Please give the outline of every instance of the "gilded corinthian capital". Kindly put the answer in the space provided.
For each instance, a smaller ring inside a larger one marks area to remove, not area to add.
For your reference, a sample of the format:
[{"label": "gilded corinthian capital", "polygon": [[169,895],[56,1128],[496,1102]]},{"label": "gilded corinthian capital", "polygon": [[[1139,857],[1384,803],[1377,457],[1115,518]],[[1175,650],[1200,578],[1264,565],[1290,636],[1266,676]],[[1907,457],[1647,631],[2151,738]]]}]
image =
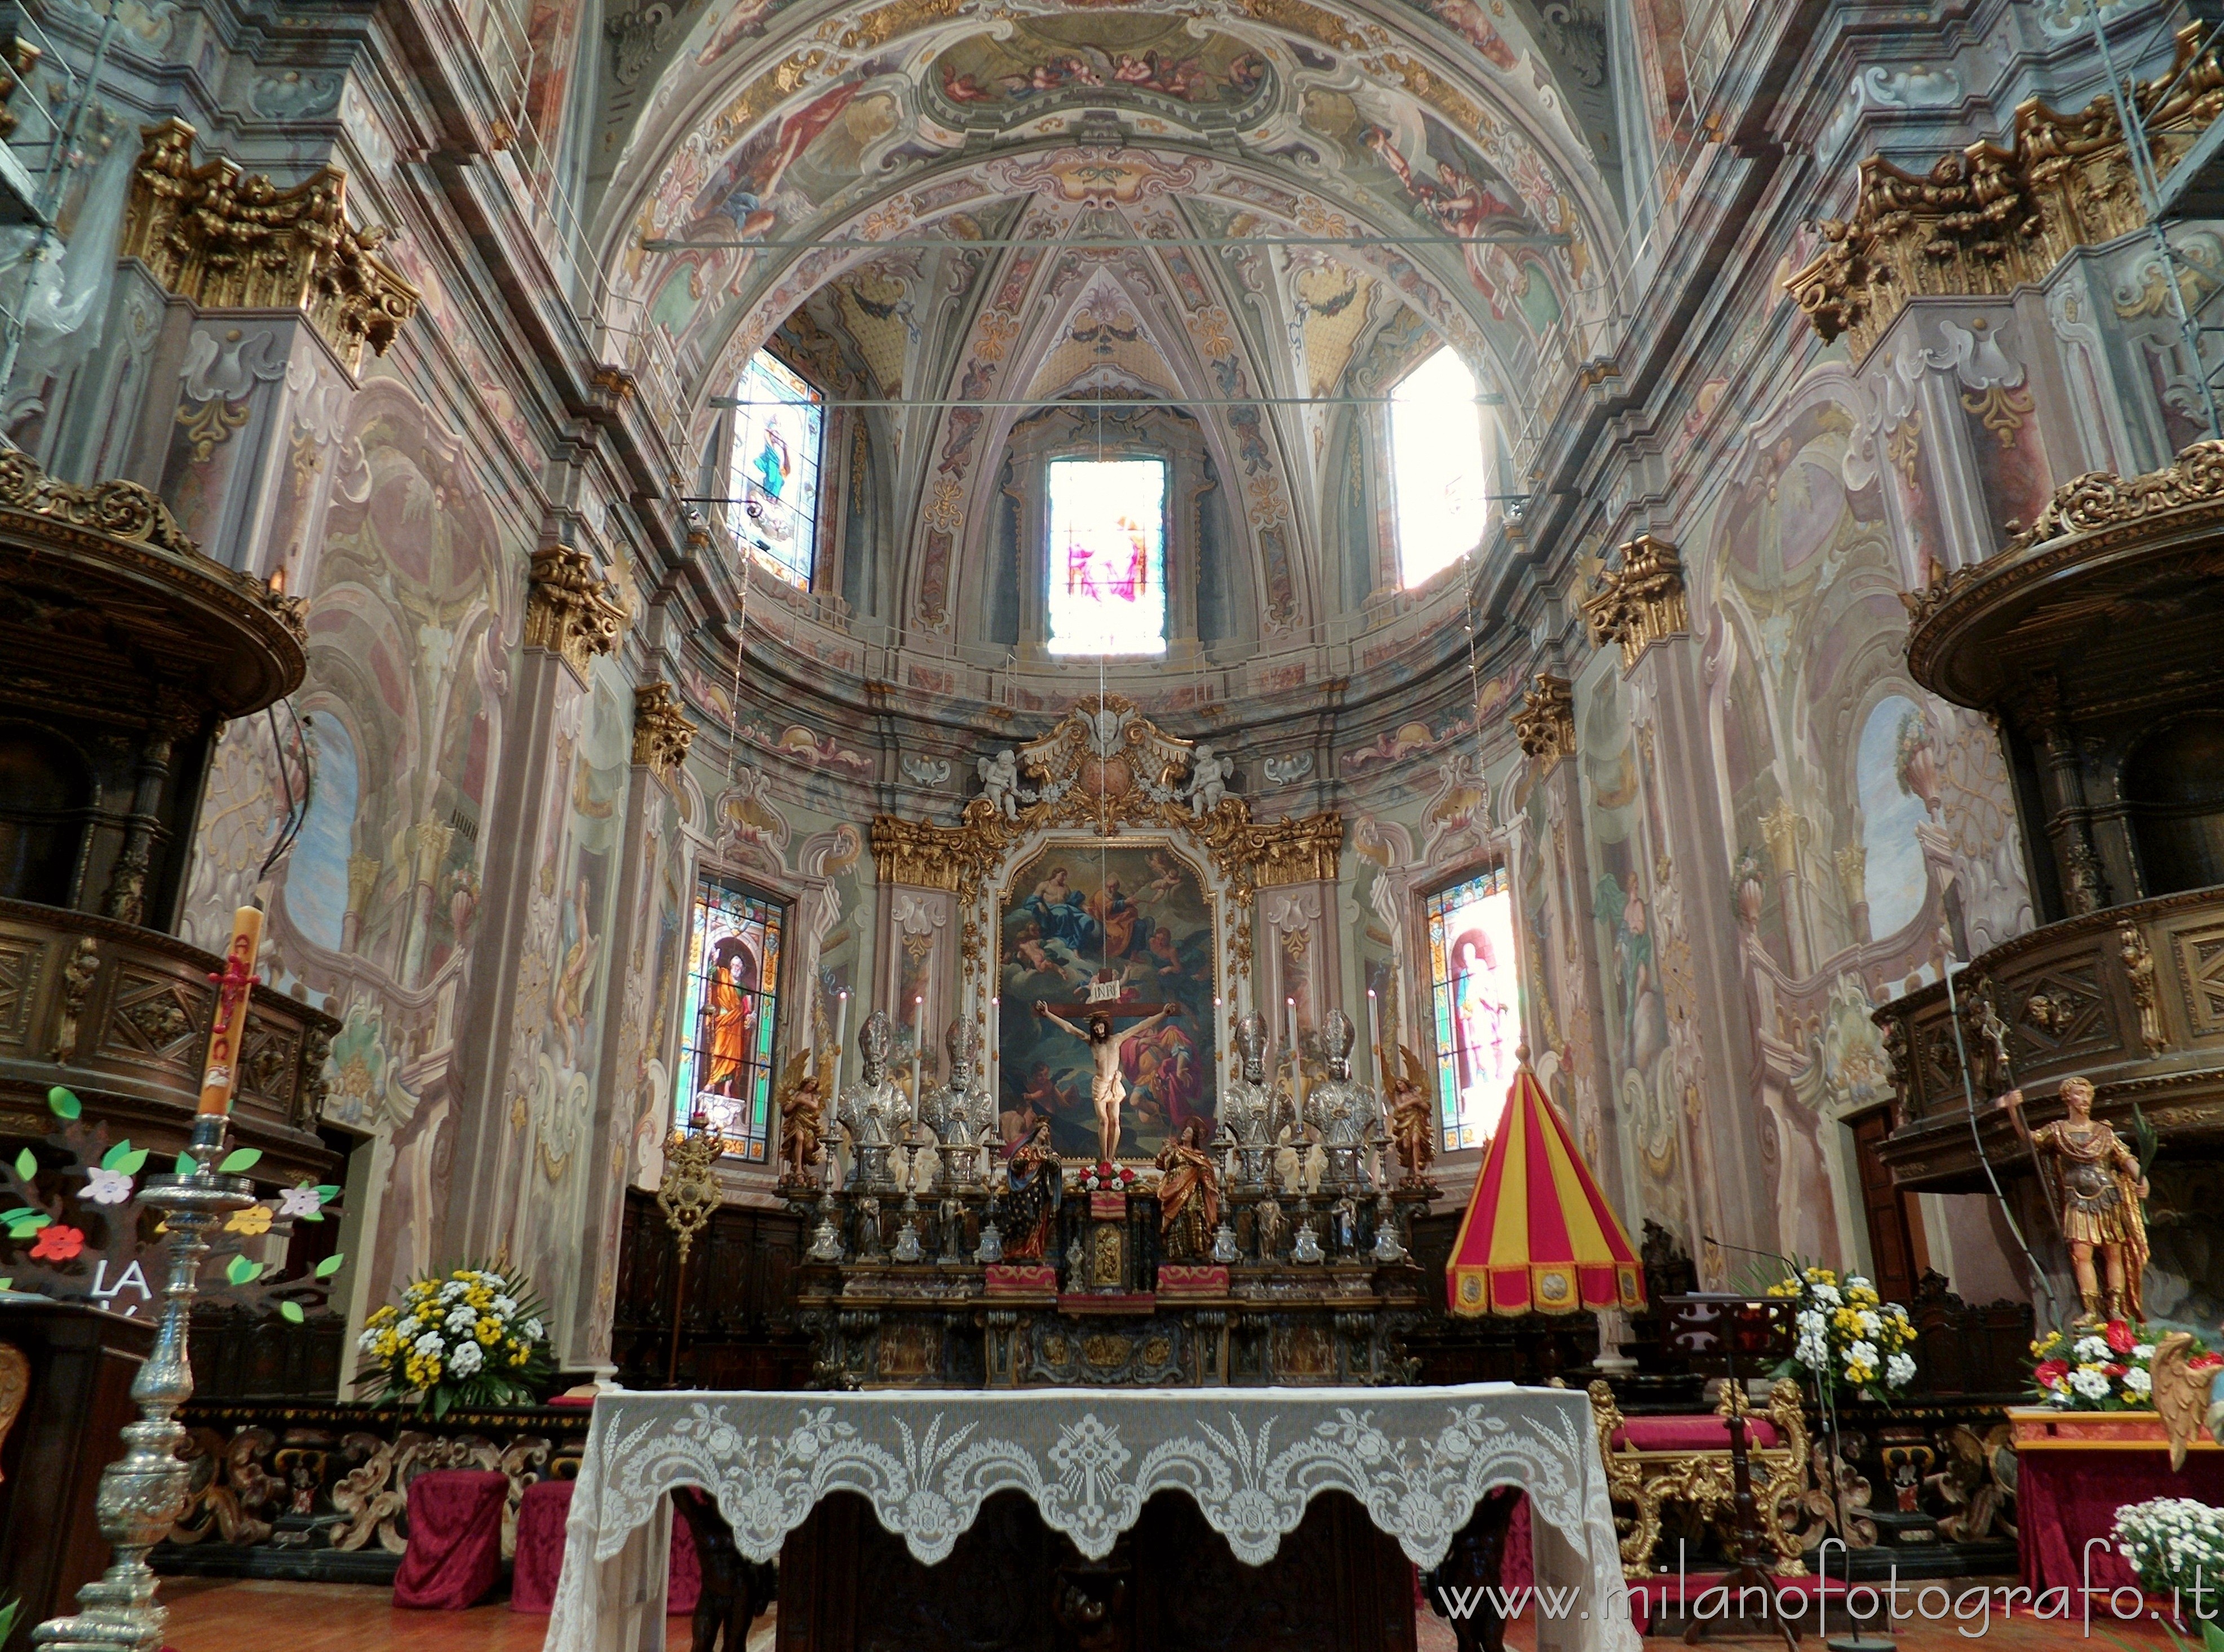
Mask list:
[{"label": "gilded corinthian capital", "polygon": [[1600,574],[1598,590],[1582,604],[1595,646],[1620,645],[1625,672],[1633,667],[1646,649],[1655,642],[1689,632],[1690,620],[1683,566],[1676,547],[1649,535],[1641,535],[1623,546],[1617,564]]},{"label": "gilded corinthian capital", "polygon": [[1568,680],[1539,672],[1512,719],[1516,737],[1525,754],[1538,763],[1539,775],[1549,774],[1563,758],[1572,756],[1576,750],[1571,685]]},{"label": "gilded corinthian capital", "polygon": [[685,760],[698,727],[684,714],[679,699],[669,683],[655,680],[635,688],[633,762],[648,766],[660,779],[667,778]]},{"label": "gilded corinthian capital", "polygon": [[134,169],[119,256],[139,258],[164,288],[205,310],[299,308],[351,372],[358,366],[364,345],[382,354],[420,306],[420,294],[398,271],[375,253],[388,232],[376,225],[356,229],[346,218],[344,173],[327,167],[295,187],[281,189],[265,174],[247,174],[222,156],[196,167],[192,161],[195,129],[174,118],[142,130],[142,149]]},{"label": "gilded corinthian capital", "polygon": [[[2146,223],[2114,95],[2104,92],[2080,112],[2059,113],[2032,98],[2016,110],[2011,148],[1981,142],[1943,156],[1924,175],[1911,174],[1873,155],[1861,162],[1859,198],[1850,218],[1822,223],[1823,251],[1784,283],[1825,342],[1849,335],[1854,360],[1864,358],[1912,297],[2002,295],[2041,280],[2076,247],[2102,244]],[[2165,177],[2224,108],[2224,69],[2214,51],[2201,52],[2202,26],[2196,22],[2180,32],[2172,72],[2132,88],[2158,175]]]},{"label": "gilded corinthian capital", "polygon": [[524,643],[559,654],[584,680],[595,655],[611,653],[622,635],[626,616],[615,586],[597,571],[591,556],[559,543],[533,554]]}]

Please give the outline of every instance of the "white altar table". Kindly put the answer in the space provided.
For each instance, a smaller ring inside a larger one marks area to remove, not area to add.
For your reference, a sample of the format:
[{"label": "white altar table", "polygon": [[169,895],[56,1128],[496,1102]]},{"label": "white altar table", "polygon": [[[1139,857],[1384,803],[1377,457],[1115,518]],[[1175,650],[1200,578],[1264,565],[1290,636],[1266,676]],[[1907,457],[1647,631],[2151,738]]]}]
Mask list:
[{"label": "white altar table", "polygon": [[1103,1558],[1156,1491],[1186,1491],[1239,1560],[1255,1566],[1271,1557],[1318,1493],[1348,1492],[1418,1566],[1435,1566],[1492,1487],[1520,1486],[1529,1497],[1538,1587],[1569,1589],[1564,1616],[1538,1615],[1539,1652],[1636,1652],[1602,1466],[1583,1392],[1491,1383],[1448,1388],[935,1390],[827,1393],[613,1392],[597,1401],[571,1509],[564,1566],[543,1652],[662,1652],[670,1491],[690,1484],[711,1492],[747,1558],[768,1561],[821,1499],[838,1491],[860,1494],[922,1564],[943,1560],[992,1493],[1017,1490],[1087,1558]]}]

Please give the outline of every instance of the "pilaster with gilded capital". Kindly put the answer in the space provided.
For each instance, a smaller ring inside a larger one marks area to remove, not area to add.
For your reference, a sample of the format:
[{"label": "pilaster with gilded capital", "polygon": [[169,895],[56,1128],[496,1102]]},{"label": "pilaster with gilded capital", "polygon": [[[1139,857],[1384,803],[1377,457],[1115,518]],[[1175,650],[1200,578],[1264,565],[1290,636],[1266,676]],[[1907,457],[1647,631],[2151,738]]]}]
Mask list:
[{"label": "pilaster with gilded capital", "polygon": [[1525,754],[1537,764],[1539,775],[1549,775],[1564,759],[1576,755],[1576,737],[1571,684],[1568,680],[1539,671],[1512,720],[1519,744]]},{"label": "pilaster with gilded capital", "polygon": [[1599,575],[1597,590],[1582,604],[1595,647],[1618,644],[1625,672],[1633,668],[1645,650],[1654,643],[1689,633],[1690,619],[1684,566],[1675,546],[1646,533],[1621,546],[1615,562]]},{"label": "pilaster with gilded capital", "polygon": [[698,727],[686,714],[672,684],[660,680],[642,684],[635,688],[632,754],[633,763],[648,767],[660,781],[668,780],[685,761]]},{"label": "pilaster with gilded capital", "polygon": [[584,682],[597,655],[612,653],[622,636],[627,616],[615,585],[603,576],[588,554],[559,543],[533,553],[524,637],[525,647],[542,649],[559,655]]}]

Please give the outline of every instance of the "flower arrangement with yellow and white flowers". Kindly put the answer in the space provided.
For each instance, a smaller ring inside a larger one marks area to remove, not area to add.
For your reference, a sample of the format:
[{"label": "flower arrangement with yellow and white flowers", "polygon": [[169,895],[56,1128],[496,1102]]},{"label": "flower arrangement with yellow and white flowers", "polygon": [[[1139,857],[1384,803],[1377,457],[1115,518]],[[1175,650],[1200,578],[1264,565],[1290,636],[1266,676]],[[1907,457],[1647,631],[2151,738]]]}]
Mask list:
[{"label": "flower arrangement with yellow and white flowers", "polygon": [[380,1401],[413,1402],[441,1417],[452,1408],[536,1404],[554,1370],[540,1304],[524,1282],[491,1269],[457,1268],[445,1278],[426,1276],[407,1287],[398,1305],[384,1306],[372,1314],[357,1342],[365,1362],[357,1380],[381,1383]]},{"label": "flower arrangement with yellow and white flowers", "polygon": [[1841,1278],[1835,1270],[1819,1266],[1805,1266],[1766,1288],[1769,1296],[1795,1299],[1796,1340],[1793,1355],[1780,1375],[1800,1374],[1831,1389],[1848,1389],[1865,1400],[1886,1401],[1908,1389],[1918,1371],[1911,1351],[1917,1332],[1904,1307],[1883,1301],[1869,1280],[1855,1274]]}]

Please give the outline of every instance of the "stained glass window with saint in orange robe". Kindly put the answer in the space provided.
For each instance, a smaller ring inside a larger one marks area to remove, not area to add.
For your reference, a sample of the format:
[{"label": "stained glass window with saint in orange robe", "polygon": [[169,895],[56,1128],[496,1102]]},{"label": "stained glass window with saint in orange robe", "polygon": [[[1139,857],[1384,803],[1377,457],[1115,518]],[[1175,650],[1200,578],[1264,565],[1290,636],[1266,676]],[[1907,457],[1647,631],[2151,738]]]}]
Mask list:
[{"label": "stained glass window with saint in orange robe", "polygon": [[683,1126],[694,1120],[717,1127],[742,1156],[762,1161],[768,1150],[779,1000],[778,988],[784,913],[779,906],[718,877],[706,876],[698,887],[689,945],[684,1045],[675,1100],[675,1117]]}]

